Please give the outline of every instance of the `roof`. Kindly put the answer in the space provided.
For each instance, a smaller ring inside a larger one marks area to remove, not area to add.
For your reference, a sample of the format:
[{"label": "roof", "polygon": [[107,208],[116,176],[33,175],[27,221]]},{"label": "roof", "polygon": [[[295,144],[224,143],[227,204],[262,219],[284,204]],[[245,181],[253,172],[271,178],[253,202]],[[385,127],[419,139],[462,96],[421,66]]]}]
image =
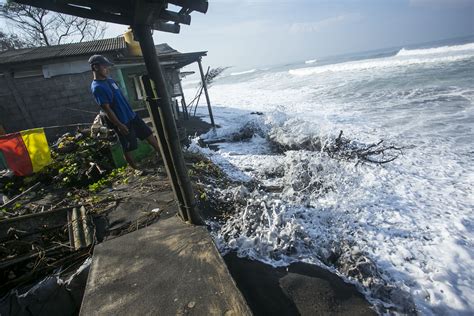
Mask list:
[{"label": "roof", "polygon": [[[87,0],[13,0],[18,3],[40,7],[44,9],[85,18],[127,25],[147,25],[157,30],[174,33],[179,33],[180,29],[180,24],[190,25],[191,21],[190,12],[195,11],[206,13],[209,5],[207,0],[99,0],[93,1]],[[175,9],[175,11],[169,9]]]},{"label": "roof", "polygon": [[[160,64],[167,67],[171,67],[177,69],[184,67],[188,65],[201,59],[202,57],[207,55],[206,51],[186,53],[182,53],[175,51],[176,52],[164,53],[159,53]],[[143,63],[143,57],[133,56],[128,57],[121,57],[114,60],[117,66],[120,65],[135,64],[139,64]]]},{"label": "roof", "polygon": [[120,51],[127,48],[124,37],[117,37],[78,43],[64,44],[60,45],[29,48],[0,52],[0,65],[7,64],[20,63],[30,61],[36,61],[64,57],[86,55],[109,52]]},{"label": "roof", "polygon": [[[35,61],[39,62],[49,60],[55,58],[81,56],[89,56],[93,54],[99,54],[116,52],[113,61],[121,64],[143,62],[143,58],[128,56],[126,51],[127,45],[123,36],[120,37],[84,42],[33,48],[29,48],[0,52],[0,65],[16,64]],[[181,53],[165,43],[155,45],[156,52],[160,57],[160,62],[166,62],[173,67],[180,68],[196,61],[208,52],[203,52]]]},{"label": "roof", "polygon": [[162,44],[155,45],[155,47],[157,54],[166,54],[175,53],[179,53],[179,52],[171,47],[167,44],[166,43],[162,43]]}]

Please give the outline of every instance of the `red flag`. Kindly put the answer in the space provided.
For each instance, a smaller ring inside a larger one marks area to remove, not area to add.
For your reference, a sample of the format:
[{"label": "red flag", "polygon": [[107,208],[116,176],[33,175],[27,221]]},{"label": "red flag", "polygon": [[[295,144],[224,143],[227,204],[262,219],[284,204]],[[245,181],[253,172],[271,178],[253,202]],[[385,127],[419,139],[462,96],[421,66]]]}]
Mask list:
[{"label": "red flag", "polygon": [[33,173],[33,168],[31,160],[29,154],[22,137],[20,133],[12,133],[0,137],[0,150],[2,151],[9,168],[18,176],[24,176],[29,175]]}]

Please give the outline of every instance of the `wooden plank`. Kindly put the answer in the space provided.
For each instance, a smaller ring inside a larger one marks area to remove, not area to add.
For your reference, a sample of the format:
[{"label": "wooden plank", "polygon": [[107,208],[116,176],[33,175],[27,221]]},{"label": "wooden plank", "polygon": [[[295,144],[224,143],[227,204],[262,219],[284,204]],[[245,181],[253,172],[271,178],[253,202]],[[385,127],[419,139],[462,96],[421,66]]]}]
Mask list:
[{"label": "wooden plank", "polygon": [[46,230],[52,227],[56,227],[67,224],[67,216],[66,212],[74,207],[69,207],[65,208],[60,208],[50,211],[43,212],[25,215],[7,219],[0,221],[0,241],[10,238],[8,233],[11,228],[19,231],[26,232],[23,234],[30,234],[40,232],[43,230]]},{"label": "wooden plank", "polygon": [[[180,208],[185,209],[188,215],[188,220],[193,224],[200,224],[202,222],[196,208],[194,194],[187,170],[185,166],[182,150],[176,125],[172,112],[171,100],[166,81],[159,59],[157,55],[150,27],[145,25],[137,25],[133,28],[135,33],[138,37],[149,76],[153,83],[156,90],[155,99],[159,98],[158,103],[159,118],[161,122],[162,129],[164,133],[164,140],[159,136],[159,141],[163,149],[167,147],[171,160],[165,163],[169,177],[171,178],[173,171],[179,184],[177,188],[173,186],[175,192],[181,191],[183,204]],[[155,126],[160,122],[155,122]]]},{"label": "wooden plank", "polygon": [[131,17],[124,14],[124,11],[120,12],[121,15],[104,12],[100,10],[91,8],[91,9],[80,7],[74,6],[64,3],[55,2],[47,0],[39,0],[35,1],[29,0],[15,0],[15,2],[42,8],[53,11],[63,13],[80,17],[85,18],[92,19],[114,23],[128,25],[134,23]]},{"label": "wooden plank", "polygon": [[153,29],[165,32],[177,34],[180,32],[180,26],[179,24],[171,23],[167,23],[160,21],[158,22],[157,22],[152,25]]},{"label": "wooden plank", "polygon": [[159,15],[159,18],[163,20],[170,21],[183,24],[190,25],[191,21],[191,16],[186,14],[181,14],[167,10],[162,10]]},{"label": "wooden plank", "polygon": [[203,13],[206,13],[208,9],[209,4],[207,0],[167,0],[169,3],[196,11]]},{"label": "wooden plank", "polygon": [[215,124],[212,111],[211,105],[208,93],[207,86],[205,78],[203,71],[201,60],[201,58],[199,58],[198,61],[199,68],[201,76],[202,83],[205,94],[209,114],[212,126],[215,127]]}]

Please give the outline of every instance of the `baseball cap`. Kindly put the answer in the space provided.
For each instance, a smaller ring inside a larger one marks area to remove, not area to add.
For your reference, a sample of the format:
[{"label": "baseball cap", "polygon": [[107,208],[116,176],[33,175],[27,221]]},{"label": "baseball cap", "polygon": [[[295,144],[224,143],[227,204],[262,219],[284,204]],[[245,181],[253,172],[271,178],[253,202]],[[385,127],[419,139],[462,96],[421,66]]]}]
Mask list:
[{"label": "baseball cap", "polygon": [[88,61],[90,65],[98,64],[101,65],[113,66],[114,64],[111,62],[105,57],[101,55],[94,55],[90,57]]}]

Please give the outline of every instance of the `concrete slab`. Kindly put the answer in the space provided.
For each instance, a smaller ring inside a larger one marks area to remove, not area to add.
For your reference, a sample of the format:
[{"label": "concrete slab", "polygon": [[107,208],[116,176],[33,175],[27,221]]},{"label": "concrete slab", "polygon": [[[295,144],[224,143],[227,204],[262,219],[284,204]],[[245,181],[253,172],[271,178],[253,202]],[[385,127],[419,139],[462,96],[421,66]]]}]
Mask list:
[{"label": "concrete slab", "polygon": [[231,277],[206,228],[187,225],[176,217],[175,216],[160,220],[151,226],[100,244],[95,248],[87,285],[81,308],[80,315],[238,315],[251,315],[246,303]]}]

